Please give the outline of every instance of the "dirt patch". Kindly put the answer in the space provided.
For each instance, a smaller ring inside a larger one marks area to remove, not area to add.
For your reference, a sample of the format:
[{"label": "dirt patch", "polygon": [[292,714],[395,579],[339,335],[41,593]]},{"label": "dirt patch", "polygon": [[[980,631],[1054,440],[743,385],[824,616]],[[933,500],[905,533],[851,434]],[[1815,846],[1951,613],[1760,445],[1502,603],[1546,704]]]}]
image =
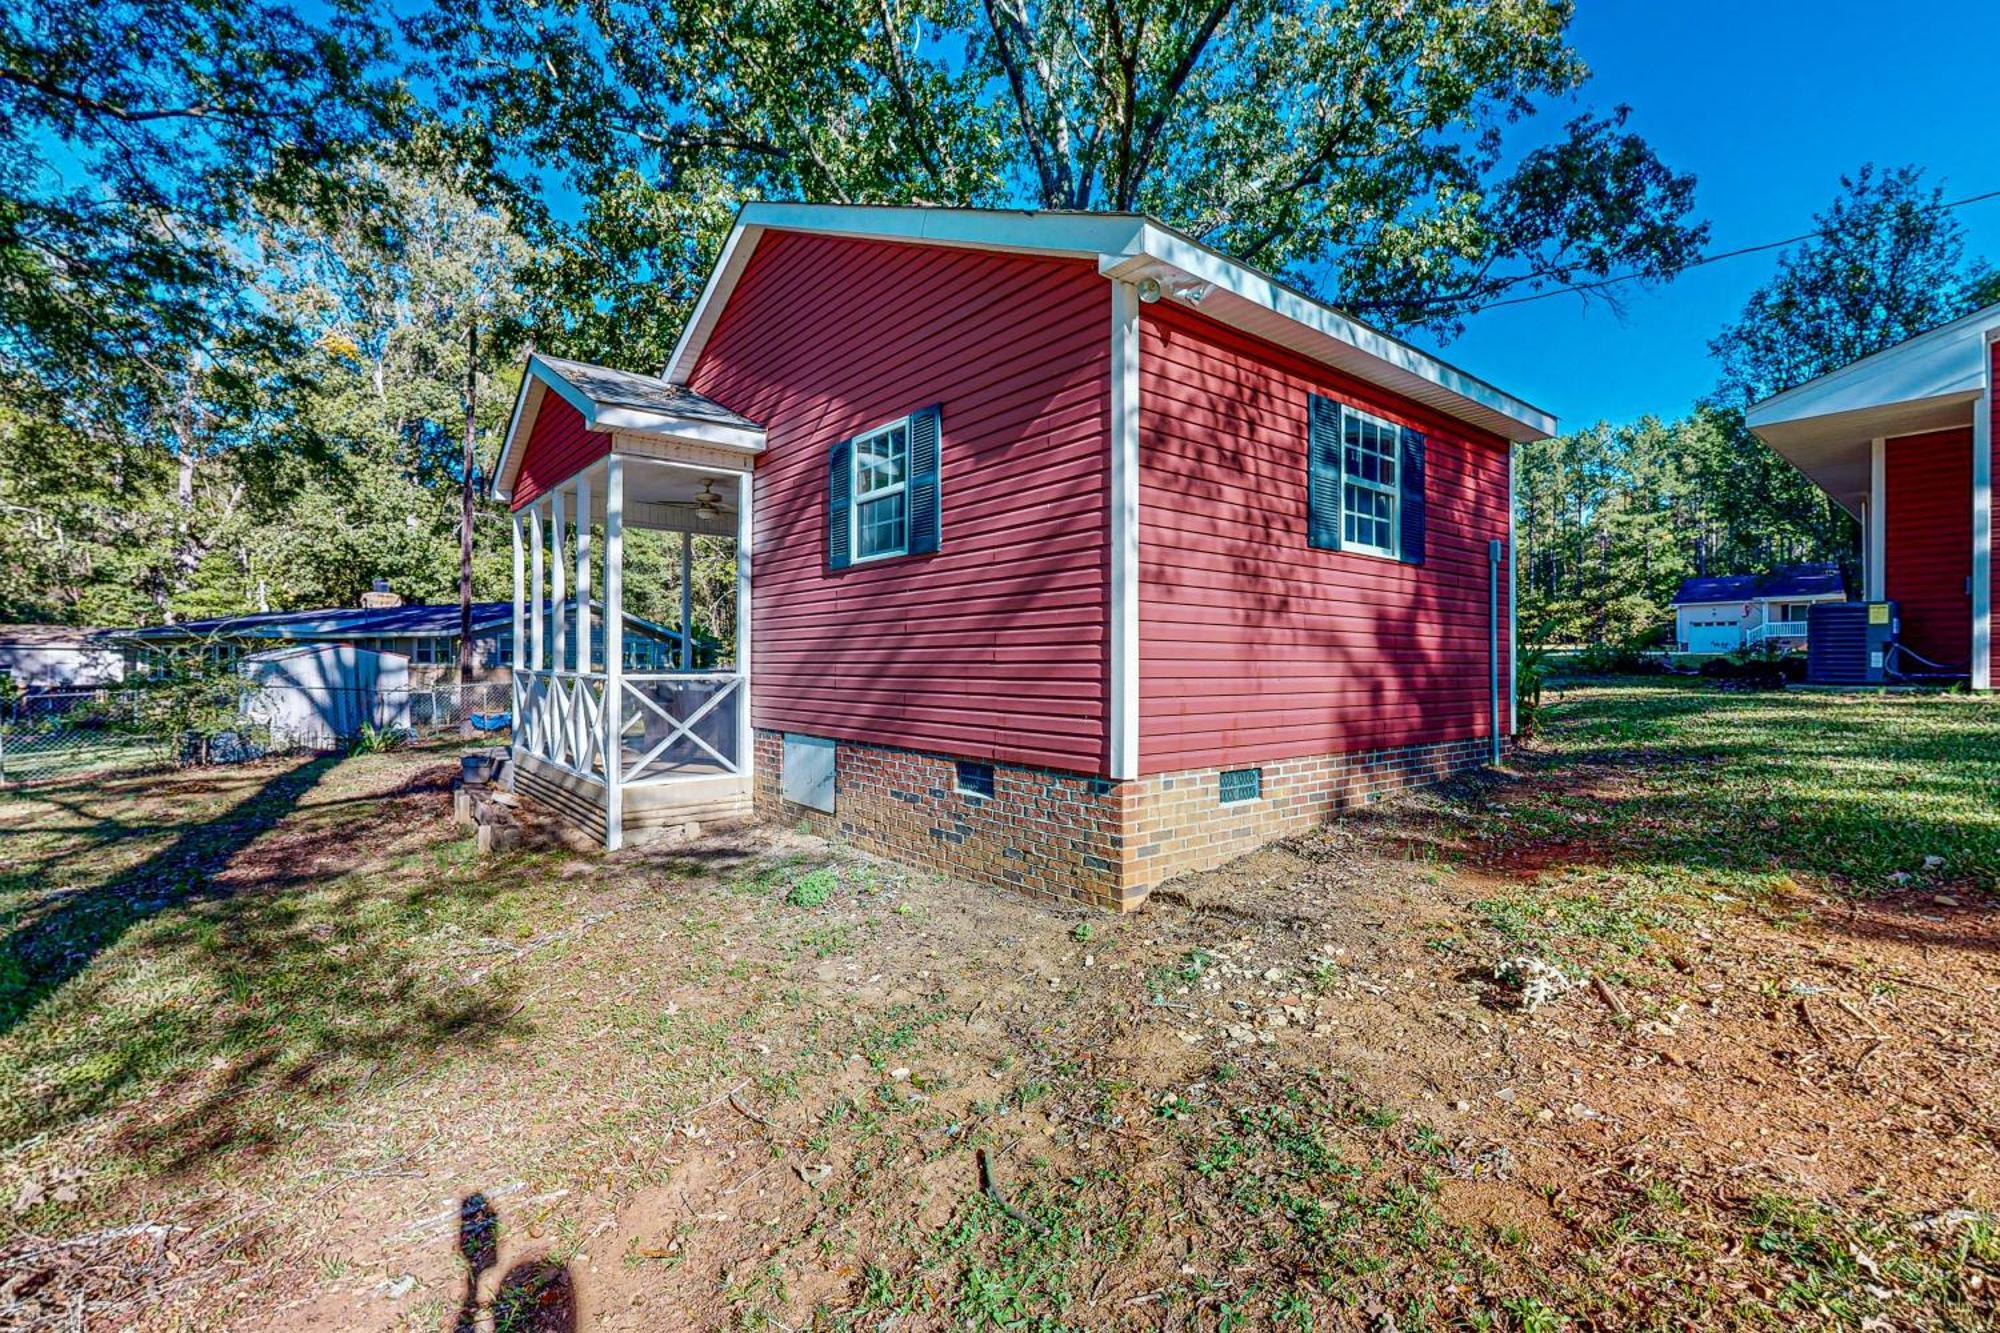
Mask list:
[{"label": "dirt patch", "polygon": [[[197,1170],[96,1183],[93,1221],[142,1218],[161,1230],[87,1238],[69,1269],[16,1241],[14,1264],[38,1270],[50,1319],[73,1291],[156,1327],[440,1329],[522,1308],[524,1327],[1222,1327],[1236,1322],[1377,1328],[1482,1319],[1503,1327],[1758,1323],[1776,1302],[1790,1323],[1974,1326],[1992,1316],[1995,1056],[2000,977],[1992,903],[1929,890],[1860,904],[1806,883],[1712,886],[1698,872],[1657,883],[1620,866],[1617,837],[1523,830],[1521,812],[1686,776],[1608,756],[1581,769],[1417,794],[1165,888],[1129,919],[1066,912],[931,878],[779,829],[608,858],[554,852],[454,863],[433,775],[418,765],[366,787],[348,826],[301,811],[243,851],[222,875],[268,885],[303,870],[328,893],[365,876],[369,894],[413,893],[410,922],[469,898],[519,914],[436,934],[403,966],[418,988],[453,997],[491,993],[494,1013],[451,1041],[380,1053],[329,1097],[303,1100],[254,1152],[224,1149]],[[1569,967],[1572,988],[1531,1014],[1494,977],[1493,963],[1522,952]],[[468,1259],[463,1218],[474,1199],[492,1215],[492,1255]],[[790,885],[823,869],[838,885],[822,907],[787,906]],[[68,1129],[79,1162],[116,1114]]]}]

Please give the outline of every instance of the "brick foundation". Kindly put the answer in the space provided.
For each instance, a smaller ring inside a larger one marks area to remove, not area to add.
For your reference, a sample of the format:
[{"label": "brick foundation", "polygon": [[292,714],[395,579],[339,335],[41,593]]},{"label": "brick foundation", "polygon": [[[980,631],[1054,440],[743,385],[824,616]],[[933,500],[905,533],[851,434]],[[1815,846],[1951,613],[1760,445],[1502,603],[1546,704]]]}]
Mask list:
[{"label": "brick foundation", "polygon": [[992,798],[958,792],[954,760],[948,756],[847,742],[837,744],[836,811],[830,815],[786,801],[781,794],[782,734],[761,730],[756,733],[755,807],[764,817],[802,822],[816,832],[922,868],[1053,899],[1086,902],[1117,910],[1134,909],[1154,887],[1176,876],[1213,868],[1280,837],[1316,826],[1338,812],[1402,788],[1433,782],[1487,762],[1489,741],[1479,738],[1367,752],[1279,760],[1261,764],[1261,797],[1223,805],[1219,798],[1219,769],[1153,775],[1125,782],[1037,768],[995,764]]}]

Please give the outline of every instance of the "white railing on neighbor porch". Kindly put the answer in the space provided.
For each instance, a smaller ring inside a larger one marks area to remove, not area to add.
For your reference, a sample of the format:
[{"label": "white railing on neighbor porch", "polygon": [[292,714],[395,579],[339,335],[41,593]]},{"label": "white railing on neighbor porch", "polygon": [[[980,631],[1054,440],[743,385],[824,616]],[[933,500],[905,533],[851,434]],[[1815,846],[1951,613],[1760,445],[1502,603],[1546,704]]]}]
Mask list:
[{"label": "white railing on neighbor porch", "polygon": [[1754,627],[1745,634],[1744,643],[1746,647],[1768,642],[1778,642],[1793,646],[1807,639],[1807,623],[1802,621],[1769,621]]}]

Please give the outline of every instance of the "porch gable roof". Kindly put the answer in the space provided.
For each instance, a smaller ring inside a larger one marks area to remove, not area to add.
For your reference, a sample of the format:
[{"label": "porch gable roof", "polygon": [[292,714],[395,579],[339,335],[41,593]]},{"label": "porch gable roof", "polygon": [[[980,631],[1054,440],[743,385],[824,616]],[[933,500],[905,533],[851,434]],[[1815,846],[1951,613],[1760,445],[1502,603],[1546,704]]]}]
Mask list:
[{"label": "porch gable roof", "polygon": [[582,415],[586,431],[661,436],[754,455],[764,449],[765,433],[760,425],[689,388],[656,377],[533,352],[526,359],[516,401],[490,490],[497,499],[511,500],[538,414],[547,394],[553,392]]}]

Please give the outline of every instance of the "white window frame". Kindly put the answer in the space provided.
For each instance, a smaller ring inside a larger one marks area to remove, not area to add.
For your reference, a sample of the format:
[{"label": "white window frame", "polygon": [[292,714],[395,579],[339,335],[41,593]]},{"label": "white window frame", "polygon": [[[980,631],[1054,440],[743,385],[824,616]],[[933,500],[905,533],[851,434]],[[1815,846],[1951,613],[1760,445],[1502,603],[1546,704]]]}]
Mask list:
[{"label": "white window frame", "polygon": [[[1402,504],[1401,486],[1404,466],[1401,426],[1386,419],[1354,408],[1342,403],[1339,440],[1341,486],[1338,518],[1342,550],[1392,561],[1400,560]],[[1346,453],[1346,425],[1350,418],[1387,431],[1392,442],[1396,482],[1388,485],[1359,478],[1348,469]],[[1387,497],[1390,505],[1390,537],[1388,547],[1348,540],[1346,520],[1349,514],[1346,498],[1348,485],[1354,485]]]},{"label": "white window frame", "polygon": [[[906,415],[855,435],[849,445],[850,470],[848,500],[849,555],[850,565],[904,557],[909,554],[910,511],[909,507],[910,449],[912,414]],[[901,429],[905,437],[905,459],[902,481],[863,496],[859,491],[862,443]],[[864,502],[871,503],[900,495],[905,496],[903,531],[898,548],[865,555],[860,553],[861,509]]]},{"label": "white window frame", "polygon": [[450,666],[456,659],[447,636],[421,635],[412,637],[412,660],[415,665],[426,666]]}]

